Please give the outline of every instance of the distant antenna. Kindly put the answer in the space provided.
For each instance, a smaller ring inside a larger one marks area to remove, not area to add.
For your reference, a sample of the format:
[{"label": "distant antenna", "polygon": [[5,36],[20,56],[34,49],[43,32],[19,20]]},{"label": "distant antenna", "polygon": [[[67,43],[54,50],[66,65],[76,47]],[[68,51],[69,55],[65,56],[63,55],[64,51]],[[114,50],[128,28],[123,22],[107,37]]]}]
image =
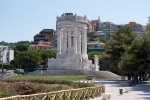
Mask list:
[{"label": "distant antenna", "polygon": [[101,21],[100,17],[99,15],[98,20],[100,20]]},{"label": "distant antenna", "polygon": [[150,25],[150,17],[148,17],[148,22]]}]

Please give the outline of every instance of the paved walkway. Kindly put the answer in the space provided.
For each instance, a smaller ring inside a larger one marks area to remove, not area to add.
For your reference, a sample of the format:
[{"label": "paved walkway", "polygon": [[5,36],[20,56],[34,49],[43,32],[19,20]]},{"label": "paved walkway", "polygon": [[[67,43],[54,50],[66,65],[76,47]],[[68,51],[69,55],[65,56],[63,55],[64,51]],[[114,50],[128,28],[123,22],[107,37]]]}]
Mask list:
[{"label": "paved walkway", "polygon": [[[150,81],[148,81],[143,84],[135,85],[137,86],[127,87],[129,86],[129,82],[125,81],[94,81],[95,83],[100,84],[100,83],[105,84],[106,93],[112,93],[111,97],[112,98],[108,100],[150,100]],[[131,88],[131,91],[127,93],[125,93],[125,88]],[[92,100],[102,100],[102,97],[97,97],[96,99],[96,97],[93,99],[89,99]],[[119,94],[119,89],[123,89],[123,94]]]}]

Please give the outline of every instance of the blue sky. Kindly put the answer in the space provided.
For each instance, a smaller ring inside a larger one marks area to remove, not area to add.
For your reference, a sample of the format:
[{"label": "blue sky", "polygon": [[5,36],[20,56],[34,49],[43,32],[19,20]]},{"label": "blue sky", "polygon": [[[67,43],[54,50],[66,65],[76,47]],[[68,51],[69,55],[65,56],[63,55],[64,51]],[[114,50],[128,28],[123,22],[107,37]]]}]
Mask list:
[{"label": "blue sky", "polygon": [[150,16],[150,0],[0,0],[0,41],[11,42],[17,42],[23,40],[33,41],[33,39],[34,35],[39,33],[42,29],[55,29],[56,19],[57,16],[61,16],[63,12],[64,13],[69,12],[75,13],[82,16],[86,15],[90,21],[91,20],[98,19],[99,15],[102,22],[103,21],[110,21],[116,24],[125,24],[131,21],[134,21],[143,25],[145,25],[148,21],[148,16]]}]

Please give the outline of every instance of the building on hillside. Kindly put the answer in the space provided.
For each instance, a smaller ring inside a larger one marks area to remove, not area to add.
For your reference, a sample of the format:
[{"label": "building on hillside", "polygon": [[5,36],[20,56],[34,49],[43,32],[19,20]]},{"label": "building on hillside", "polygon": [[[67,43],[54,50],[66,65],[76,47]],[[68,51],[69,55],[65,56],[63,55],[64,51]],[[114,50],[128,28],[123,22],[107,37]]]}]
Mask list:
[{"label": "building on hillside", "polygon": [[95,41],[91,42],[88,42],[87,45],[87,52],[96,51],[102,52],[105,51],[104,45],[106,44],[101,42],[95,42],[97,41],[93,42]]},{"label": "building on hillside", "polygon": [[88,32],[93,32],[98,31],[98,24],[102,23],[101,22],[99,18],[98,20],[91,20],[90,23],[90,31]]},{"label": "building on hillside", "polygon": [[14,60],[14,50],[12,50],[8,47],[10,46],[6,46],[0,45],[0,62],[5,63],[10,63],[11,60]]},{"label": "building on hillside", "polygon": [[146,26],[143,25],[142,28],[142,32],[148,33],[148,31],[146,27]]},{"label": "building on hillside", "polygon": [[28,50],[48,50],[53,49],[53,43],[51,42],[39,41],[39,43],[37,44],[31,44],[28,48]]},{"label": "building on hillside", "polygon": [[127,26],[131,28],[134,34],[135,33],[138,37],[142,37],[143,35],[148,33],[148,29],[147,31],[146,26],[142,26],[141,24],[137,24],[136,22],[130,22],[127,24],[124,25]]},{"label": "building on hillside", "polygon": [[43,29],[40,33],[35,35],[34,38],[34,44],[38,44],[41,40],[46,42],[50,42],[54,45],[52,45],[55,49],[56,45],[56,38],[55,34],[54,29]]},{"label": "building on hillside", "polygon": [[110,37],[110,32],[107,32],[97,31],[95,35],[94,33],[94,37],[99,39],[99,41],[109,41]]},{"label": "building on hillside", "polygon": [[142,32],[142,28],[143,29],[141,24],[137,24],[136,22],[130,22],[127,24],[124,25],[127,26],[131,28],[133,32]]},{"label": "building on hillside", "polygon": [[111,34],[112,34],[118,29],[118,25],[115,24],[111,22],[101,22],[100,19],[98,20],[94,20],[90,21],[90,26],[91,24],[90,30],[92,31],[88,32],[88,36],[87,34],[88,38],[88,41],[101,41],[106,42],[104,41],[109,41]]},{"label": "building on hillside", "polygon": [[95,41],[100,41],[98,42],[102,41],[100,42],[105,42],[110,40],[110,33],[109,32],[105,32],[105,33],[101,31],[97,31],[93,32],[88,32],[87,36],[88,38],[87,37],[88,41],[87,39],[88,42]]},{"label": "building on hillside", "polygon": [[115,24],[111,22],[103,22],[99,23],[97,27],[98,27],[98,30],[96,31],[102,31],[104,33],[109,33],[107,32],[112,33],[113,33],[118,29],[118,25]]}]

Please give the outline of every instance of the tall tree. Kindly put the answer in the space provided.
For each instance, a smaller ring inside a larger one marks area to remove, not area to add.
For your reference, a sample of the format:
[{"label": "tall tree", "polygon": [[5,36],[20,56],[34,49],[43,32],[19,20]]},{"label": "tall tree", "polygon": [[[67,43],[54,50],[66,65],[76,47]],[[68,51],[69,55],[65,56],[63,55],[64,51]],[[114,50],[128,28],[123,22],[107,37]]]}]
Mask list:
[{"label": "tall tree", "polygon": [[[134,73],[137,73],[137,71],[140,77],[143,76],[145,77],[145,73],[150,72],[150,55],[149,57],[150,53],[150,33],[147,33],[149,34],[145,34],[143,37],[139,38],[136,38],[133,42],[132,46],[131,47],[127,52],[125,52],[121,58],[122,59],[120,63],[119,62],[120,67],[126,74],[131,75],[137,75]],[[137,79],[138,81],[138,78]]]},{"label": "tall tree", "polygon": [[27,51],[29,46],[31,43],[32,42],[26,41],[20,41],[18,42],[17,42],[13,48],[15,52],[15,56],[17,56],[18,53],[23,51]]},{"label": "tall tree", "polygon": [[94,62],[94,55],[98,55],[102,53],[97,51],[93,51],[88,53],[88,57],[91,61],[92,59],[93,64]]},{"label": "tall tree", "polygon": [[113,72],[120,73],[119,64],[121,60],[122,55],[127,51],[129,50],[132,44],[132,43],[136,36],[129,27],[124,26],[117,30],[116,33],[113,35],[112,36],[109,42],[107,43],[106,44],[106,53],[110,55],[109,58],[110,62],[109,64],[110,68]]},{"label": "tall tree", "polygon": [[39,53],[41,58],[42,58],[41,66],[42,65],[47,65],[48,59],[51,58],[56,58],[56,51],[54,50],[38,50]]},{"label": "tall tree", "polygon": [[41,58],[38,52],[34,51],[24,51],[19,53],[17,58],[18,58],[19,63],[21,64],[21,68],[23,68],[26,72],[30,71],[34,71],[37,67],[38,69],[38,66],[41,62]]},{"label": "tall tree", "polygon": [[130,52],[132,52],[132,55],[133,53],[136,59],[137,60],[136,65],[139,65],[136,67],[143,67],[145,71],[146,69],[148,71],[150,68],[150,55],[149,57],[150,53],[150,33],[143,35],[143,37],[134,42],[133,43],[132,48],[131,46]]},{"label": "tall tree", "polygon": [[12,65],[10,65],[12,69],[19,68],[20,68],[18,60],[16,58],[13,60],[11,60],[10,64]]},{"label": "tall tree", "polygon": [[18,57],[17,55],[18,60],[21,65],[22,68],[26,71],[32,71],[38,68],[40,64],[41,65],[44,65],[45,67],[47,66],[48,58],[56,58],[56,51],[54,50],[35,50],[31,51],[27,51],[19,52]]},{"label": "tall tree", "polygon": [[150,17],[148,17],[148,22],[146,26],[147,30],[150,31]]},{"label": "tall tree", "polygon": [[100,70],[109,70],[109,56],[110,55],[106,54],[106,52],[103,52],[98,55],[99,60]]}]

